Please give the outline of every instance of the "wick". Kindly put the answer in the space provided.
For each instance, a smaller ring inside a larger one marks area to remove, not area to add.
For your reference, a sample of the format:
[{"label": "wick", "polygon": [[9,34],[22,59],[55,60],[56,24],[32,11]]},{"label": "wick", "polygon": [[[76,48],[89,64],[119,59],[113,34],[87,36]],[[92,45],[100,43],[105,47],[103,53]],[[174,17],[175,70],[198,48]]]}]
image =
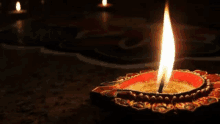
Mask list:
[{"label": "wick", "polygon": [[164,85],[165,79],[164,73],[160,83],[158,91],[160,93],[162,93]]}]

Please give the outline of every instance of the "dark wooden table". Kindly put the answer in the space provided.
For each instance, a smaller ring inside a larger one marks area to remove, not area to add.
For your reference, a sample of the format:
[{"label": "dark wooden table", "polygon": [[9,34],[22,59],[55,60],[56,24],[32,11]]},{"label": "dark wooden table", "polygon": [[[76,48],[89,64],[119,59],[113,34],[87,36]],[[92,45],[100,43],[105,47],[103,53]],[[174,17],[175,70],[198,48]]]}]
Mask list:
[{"label": "dark wooden table", "polygon": [[[18,49],[10,49],[1,46],[1,61],[1,83],[0,87],[1,99],[0,107],[1,117],[1,123],[36,123],[56,123],[60,124],[65,123],[83,123],[87,124],[98,123],[120,123],[124,121],[140,122],[141,121],[130,118],[125,118],[130,116],[122,112],[118,113],[107,110],[103,110],[96,106],[91,104],[89,94],[91,90],[102,82],[111,81],[127,73],[133,72],[137,72],[143,69],[154,69],[154,67],[145,67],[137,69],[132,69],[110,68],[91,64],[87,62],[80,61],[77,57],[63,54],[49,53],[43,50],[37,48],[35,49],[22,48]],[[208,71],[210,73],[220,73],[219,61],[205,61],[183,60],[175,63],[175,69],[188,69],[192,70],[199,69]],[[159,122],[164,119],[154,118],[151,120],[146,116],[147,121],[143,122],[152,122],[152,121]],[[205,120],[203,118],[200,120],[193,120],[191,117],[191,120],[183,120],[189,123]],[[175,119],[173,120],[182,122],[184,121]],[[172,120],[167,120],[164,122],[172,122]],[[216,115],[210,119],[216,119]],[[210,117],[207,117],[205,121],[208,121]],[[216,112],[210,112],[212,114],[216,114]],[[204,113],[207,116],[207,113]]]}]

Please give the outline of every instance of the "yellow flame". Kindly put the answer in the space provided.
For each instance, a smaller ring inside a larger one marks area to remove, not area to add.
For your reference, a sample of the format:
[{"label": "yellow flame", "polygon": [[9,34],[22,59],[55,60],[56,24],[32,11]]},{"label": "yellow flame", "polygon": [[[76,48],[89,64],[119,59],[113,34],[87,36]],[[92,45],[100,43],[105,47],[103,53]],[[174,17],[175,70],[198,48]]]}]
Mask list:
[{"label": "yellow flame", "polygon": [[17,1],[16,4],[16,10],[19,11],[21,10],[21,6],[19,1]]},{"label": "yellow flame", "polygon": [[107,5],[107,0],[102,0],[102,5],[105,6]]},{"label": "yellow flame", "polygon": [[161,56],[160,60],[160,64],[158,73],[157,82],[158,87],[159,89],[159,85],[164,75],[164,87],[166,87],[167,86],[170,79],[172,73],[173,67],[175,56],[175,46],[173,33],[171,25],[170,17],[169,12],[169,6],[167,1],[165,5],[164,17],[163,28],[162,45]]}]

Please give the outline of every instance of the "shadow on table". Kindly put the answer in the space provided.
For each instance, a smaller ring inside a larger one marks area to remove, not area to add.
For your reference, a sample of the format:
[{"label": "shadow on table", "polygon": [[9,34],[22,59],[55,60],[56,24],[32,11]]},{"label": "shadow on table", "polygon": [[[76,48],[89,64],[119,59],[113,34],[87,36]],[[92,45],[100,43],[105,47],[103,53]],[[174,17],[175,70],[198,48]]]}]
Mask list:
[{"label": "shadow on table", "polygon": [[122,108],[111,108],[110,106],[105,109],[95,106],[90,103],[90,101],[87,101],[87,103],[74,110],[75,115],[74,113],[71,117],[67,117],[61,118],[56,123],[60,124],[64,122],[68,123],[68,124],[73,122],[76,123],[80,123],[85,124],[83,123],[94,124],[110,124],[115,123],[113,124],[130,123],[151,123],[162,124],[160,123],[167,124],[179,123],[182,124],[187,123],[191,124],[195,124],[201,122],[209,123],[207,122],[213,123],[218,120],[218,114],[220,106],[220,103],[212,105],[212,107],[203,107],[199,109],[194,112],[180,112],[176,114],[162,114],[150,112],[151,111],[144,113],[138,112],[134,112],[134,113],[126,111],[120,110]]}]

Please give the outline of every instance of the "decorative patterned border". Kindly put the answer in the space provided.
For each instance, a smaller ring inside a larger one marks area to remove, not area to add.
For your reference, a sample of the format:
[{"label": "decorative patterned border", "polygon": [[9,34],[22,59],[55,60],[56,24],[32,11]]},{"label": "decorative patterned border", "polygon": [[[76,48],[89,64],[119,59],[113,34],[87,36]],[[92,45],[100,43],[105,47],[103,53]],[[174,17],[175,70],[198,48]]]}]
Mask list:
[{"label": "decorative patterned border", "polygon": [[[207,106],[214,103],[217,103],[220,98],[220,75],[218,74],[208,74],[208,72],[199,70],[189,71],[191,70],[176,70],[174,71],[189,72],[201,76],[204,80],[205,86],[201,88],[196,90],[196,92],[188,94],[176,96],[175,94],[170,94],[172,95],[172,99],[170,99],[170,97],[154,94],[152,95],[140,93],[134,91],[128,90],[126,91],[119,88],[119,85],[125,81],[144,73],[155,72],[155,70],[143,70],[139,72],[141,73],[129,73],[124,76],[119,77],[114,81],[106,83],[102,83],[91,91],[91,98],[92,100],[97,99],[96,97],[92,97],[94,94],[99,95],[104,98],[105,97],[107,97],[109,101],[107,102],[112,102],[122,107],[129,107],[138,111],[149,109],[153,111],[153,112],[166,113],[172,110],[181,110],[194,111],[198,108],[202,106]],[[130,96],[128,97],[120,97],[124,95],[125,96]],[[101,98],[99,97],[98,97],[99,100]]]}]

